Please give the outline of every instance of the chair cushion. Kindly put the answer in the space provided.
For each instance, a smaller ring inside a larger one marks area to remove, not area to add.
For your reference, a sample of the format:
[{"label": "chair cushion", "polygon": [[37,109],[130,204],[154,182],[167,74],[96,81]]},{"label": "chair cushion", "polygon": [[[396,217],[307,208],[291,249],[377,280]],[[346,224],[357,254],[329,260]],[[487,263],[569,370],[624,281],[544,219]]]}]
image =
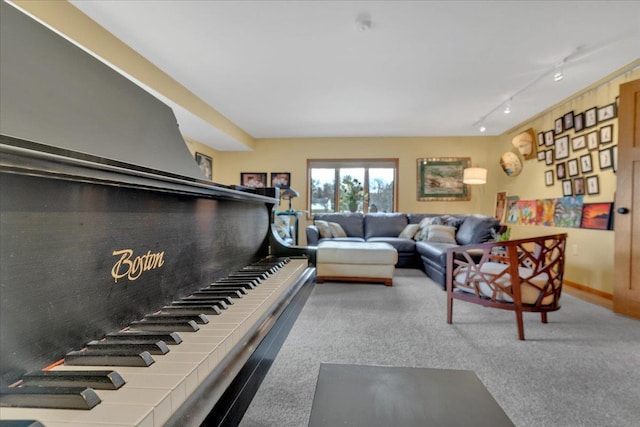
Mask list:
[{"label": "chair cushion", "polygon": [[[508,268],[509,265],[495,262],[486,262],[481,265],[480,269],[469,273],[469,267],[462,267],[457,273],[455,277],[456,282],[464,283],[468,280],[474,280],[478,288],[481,295],[490,298],[494,295],[492,287],[488,285],[487,280],[500,275]],[[540,294],[540,290],[526,282],[529,282],[541,288],[548,282],[549,278],[548,274],[543,272],[534,276],[534,270],[529,268],[519,267],[519,275],[521,279],[521,291],[522,303],[527,304],[535,304]],[[501,287],[505,288],[511,285],[511,275],[507,273],[498,278],[494,283]],[[512,303],[513,299],[510,294],[498,289],[495,296],[496,300]],[[542,299],[541,305],[545,305],[553,302],[553,294]],[[457,290],[469,293],[475,293],[472,288],[462,287],[455,287]],[[466,277],[470,274],[469,278]]]}]

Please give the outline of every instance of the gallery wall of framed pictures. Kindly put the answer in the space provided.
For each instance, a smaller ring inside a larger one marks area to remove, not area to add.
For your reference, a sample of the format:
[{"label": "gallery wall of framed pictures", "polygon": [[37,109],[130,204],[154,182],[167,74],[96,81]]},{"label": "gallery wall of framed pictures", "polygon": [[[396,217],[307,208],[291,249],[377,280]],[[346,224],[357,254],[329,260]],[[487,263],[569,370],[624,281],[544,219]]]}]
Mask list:
[{"label": "gallery wall of framed pictures", "polygon": [[542,131],[537,134],[538,153],[537,160],[550,167],[544,171],[544,182],[547,187],[559,185],[562,197],[579,196],[592,196],[600,194],[599,181],[600,173],[617,172],[617,146],[614,142],[614,132],[616,124],[613,120],[617,117],[618,101],[617,96],[615,101],[605,105],[591,107],[582,112],[568,111],[553,120],[553,129]]}]

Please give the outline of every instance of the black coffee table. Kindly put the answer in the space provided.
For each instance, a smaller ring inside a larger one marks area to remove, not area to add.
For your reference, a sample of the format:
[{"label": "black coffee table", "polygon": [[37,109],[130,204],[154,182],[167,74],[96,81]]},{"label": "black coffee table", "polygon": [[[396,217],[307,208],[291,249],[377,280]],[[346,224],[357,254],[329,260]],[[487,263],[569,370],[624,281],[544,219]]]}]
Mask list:
[{"label": "black coffee table", "polygon": [[514,425],[477,377],[473,371],[441,369],[339,364],[326,364],[321,364],[308,427],[360,426],[375,427],[444,426],[448,427],[477,426],[497,427]]}]

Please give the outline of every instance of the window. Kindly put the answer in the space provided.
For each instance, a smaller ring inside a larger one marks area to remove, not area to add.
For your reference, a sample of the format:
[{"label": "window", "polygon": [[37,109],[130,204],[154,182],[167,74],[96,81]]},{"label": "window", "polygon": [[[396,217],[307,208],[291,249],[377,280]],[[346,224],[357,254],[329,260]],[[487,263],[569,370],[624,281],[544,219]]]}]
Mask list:
[{"label": "window", "polygon": [[397,179],[398,159],[365,160],[350,159],[348,160],[308,160],[309,193],[309,215],[330,212],[392,212],[396,210]]}]

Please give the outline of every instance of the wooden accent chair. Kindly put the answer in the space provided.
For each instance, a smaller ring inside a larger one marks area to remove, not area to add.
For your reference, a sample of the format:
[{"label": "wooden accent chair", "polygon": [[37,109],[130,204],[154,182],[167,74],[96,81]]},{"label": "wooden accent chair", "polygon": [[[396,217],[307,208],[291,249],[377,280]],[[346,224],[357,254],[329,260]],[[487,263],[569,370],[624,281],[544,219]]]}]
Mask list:
[{"label": "wooden accent chair", "polygon": [[542,323],[547,323],[547,312],[558,310],[562,287],[565,257],[565,250],[567,234],[558,234],[531,238],[463,246],[449,249],[447,255],[447,276],[446,280],[447,298],[447,323],[452,324],[453,299],[458,299],[490,307],[515,311],[519,338],[524,341],[523,312],[540,312]]}]

